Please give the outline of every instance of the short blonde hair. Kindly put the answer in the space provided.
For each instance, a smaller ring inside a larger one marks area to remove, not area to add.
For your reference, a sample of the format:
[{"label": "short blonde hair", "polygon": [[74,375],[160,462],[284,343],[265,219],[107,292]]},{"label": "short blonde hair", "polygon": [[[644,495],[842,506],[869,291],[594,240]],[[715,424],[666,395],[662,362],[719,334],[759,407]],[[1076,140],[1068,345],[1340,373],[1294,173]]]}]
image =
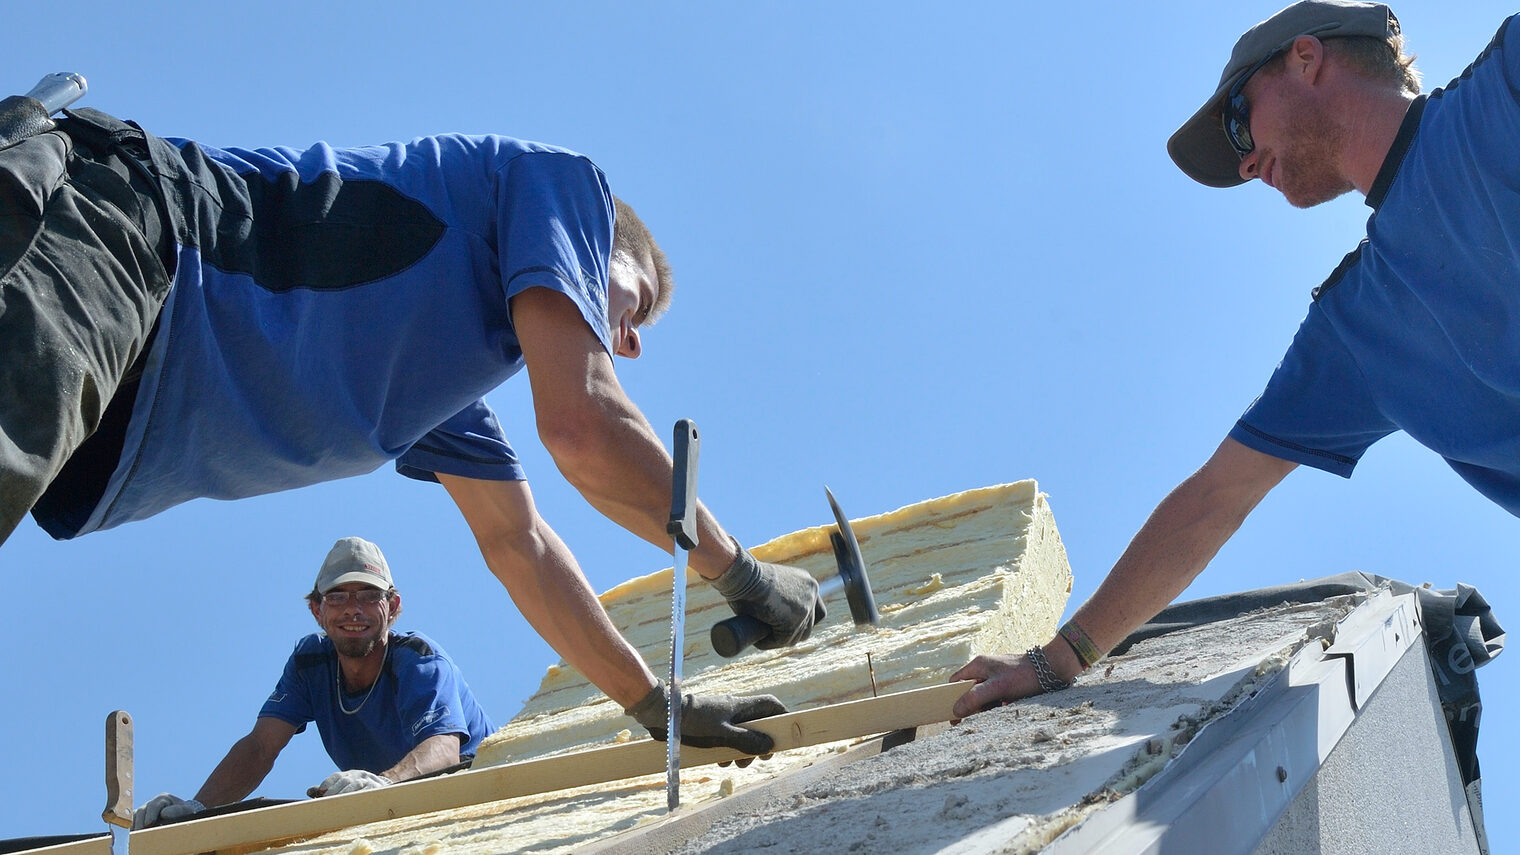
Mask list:
[{"label": "short blonde hair", "polygon": [[620,198],[614,197],[615,219],[612,254],[625,253],[630,259],[639,260],[647,252],[654,264],[656,280],[656,297],[645,324],[651,324],[667,311],[671,302],[674,287],[669,262],[664,252],[654,240],[648,228],[630,206]]},{"label": "short blonde hair", "polygon": [[1403,37],[1401,33],[1386,39],[1382,38],[1361,36],[1330,38],[1323,40],[1328,52],[1340,57],[1354,70],[1369,78],[1395,84],[1410,94],[1417,95],[1421,92],[1421,75],[1414,65],[1415,57],[1404,53]]},{"label": "short blonde hair", "polygon": [[[1321,38],[1327,56],[1333,56],[1364,77],[1394,85],[1411,94],[1418,95],[1421,90],[1421,75],[1414,66],[1415,56],[1403,54],[1403,36],[1398,34],[1388,38],[1358,36]],[[1286,69],[1288,50],[1284,49],[1257,73],[1278,74]]]}]

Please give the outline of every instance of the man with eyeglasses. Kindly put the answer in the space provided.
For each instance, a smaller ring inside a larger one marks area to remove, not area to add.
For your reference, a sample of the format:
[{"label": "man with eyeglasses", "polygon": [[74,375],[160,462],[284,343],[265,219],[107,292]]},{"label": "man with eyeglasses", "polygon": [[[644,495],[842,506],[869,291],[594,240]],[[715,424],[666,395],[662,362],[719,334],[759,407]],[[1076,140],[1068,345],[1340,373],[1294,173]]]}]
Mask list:
[{"label": "man with eyeglasses", "polygon": [[192,800],[163,793],[136,810],[133,828],[144,828],[244,799],[263,780],[291,738],[315,721],[326,751],[340,770],[311,789],[312,796],[331,795],[381,787],[434,773],[472,758],[481,740],[495,729],[452,660],[434,641],[419,633],[390,631],[403,609],[387,563],[378,546],[355,536],[338,540],[325,558],[307,601],[321,631],[299,640],[276,687],[262,707],[251,732],[235,743]]},{"label": "man with eyeglasses", "polygon": [[1373,210],[1365,238],[1314,292],[1309,313],[1269,383],[1205,464],[1158,505],[1096,592],[1050,642],[1018,656],[979,656],[953,676],[978,681],[954,706],[962,716],[1018,698],[1061,689],[1184,591],[1268,492],[1300,464],[1348,477],[1369,445],[1399,429],[1436,452],[1483,495],[1520,517],[1520,240],[1520,28],[1511,17],[1467,70],[1444,89],[1423,96],[1395,14],[1383,4],[1342,0],[1304,0],[1278,12],[1239,38],[1214,93],[1168,141],[1169,155],[1188,176],[1210,187],[1229,187],[1259,179],[1299,208],[1320,204],[1355,188]]}]

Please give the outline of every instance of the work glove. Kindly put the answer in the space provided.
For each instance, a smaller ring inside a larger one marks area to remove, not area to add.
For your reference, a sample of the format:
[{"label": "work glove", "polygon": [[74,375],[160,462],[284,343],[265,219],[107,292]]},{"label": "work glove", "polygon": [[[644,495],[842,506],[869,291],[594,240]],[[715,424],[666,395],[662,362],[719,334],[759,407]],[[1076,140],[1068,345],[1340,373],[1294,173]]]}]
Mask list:
[{"label": "work glove", "polygon": [[752,616],[771,627],[771,634],[754,645],[760,649],[775,649],[796,644],[808,638],[815,624],[825,618],[827,611],[819,595],[819,584],[810,574],[800,568],[758,561],[740,545],[738,556],[722,575],[710,582],[725,599],[736,614]]},{"label": "work glove", "polygon": [[162,793],[138,808],[133,815],[132,830],[148,828],[164,823],[182,819],[204,811],[207,806],[194,799],[182,799],[168,793]]},{"label": "work glove", "polygon": [[380,775],[361,769],[336,772],[326,778],[322,783],[307,792],[314,797],[327,796],[380,788],[393,784],[391,780]]},{"label": "work glove", "polygon": [[[727,747],[753,755],[767,754],[773,750],[774,741],[770,735],[736,726],[741,722],[787,713],[786,707],[773,695],[737,696],[722,694],[682,694],[680,742],[684,745],[696,748]],[[648,730],[653,739],[663,741],[667,740],[668,707],[668,688],[662,680],[642,700],[624,711]]]}]

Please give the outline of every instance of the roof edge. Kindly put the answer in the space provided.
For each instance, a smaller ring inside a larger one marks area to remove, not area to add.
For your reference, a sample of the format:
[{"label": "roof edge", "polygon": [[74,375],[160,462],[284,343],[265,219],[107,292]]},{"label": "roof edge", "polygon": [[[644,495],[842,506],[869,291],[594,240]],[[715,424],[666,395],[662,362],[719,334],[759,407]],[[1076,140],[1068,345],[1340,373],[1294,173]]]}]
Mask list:
[{"label": "roof edge", "polygon": [[[1219,816],[1230,816],[1233,831],[1228,840],[1211,837],[1212,852],[1224,852],[1232,841],[1249,854],[1315,774],[1358,717],[1366,701],[1423,633],[1415,594],[1394,594],[1385,589],[1375,592],[1335,625],[1333,641],[1327,648],[1310,642],[1291,656],[1287,664],[1258,691],[1225,714],[1207,723],[1170,763],[1138,789],[1093,814],[1041,850],[1044,855],[1077,855],[1099,851],[1118,855],[1156,852],[1173,826],[1214,827]],[[1259,827],[1240,826],[1242,816]]]}]

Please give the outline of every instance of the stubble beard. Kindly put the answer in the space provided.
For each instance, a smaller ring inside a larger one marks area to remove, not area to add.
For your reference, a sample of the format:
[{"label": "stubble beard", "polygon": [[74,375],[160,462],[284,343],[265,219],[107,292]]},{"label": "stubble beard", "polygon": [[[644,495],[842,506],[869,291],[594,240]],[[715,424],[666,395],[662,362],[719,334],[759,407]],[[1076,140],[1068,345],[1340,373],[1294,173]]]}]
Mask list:
[{"label": "stubble beard", "polygon": [[380,632],[371,635],[357,638],[333,638],[334,646],[340,656],[351,658],[363,658],[369,655],[378,647],[380,640]]},{"label": "stubble beard", "polygon": [[1338,159],[1343,151],[1348,134],[1321,106],[1302,103],[1288,113],[1294,117],[1287,135],[1293,142],[1283,147],[1279,154],[1279,190],[1292,206],[1303,209],[1325,203],[1355,189],[1354,184],[1339,171]]}]

